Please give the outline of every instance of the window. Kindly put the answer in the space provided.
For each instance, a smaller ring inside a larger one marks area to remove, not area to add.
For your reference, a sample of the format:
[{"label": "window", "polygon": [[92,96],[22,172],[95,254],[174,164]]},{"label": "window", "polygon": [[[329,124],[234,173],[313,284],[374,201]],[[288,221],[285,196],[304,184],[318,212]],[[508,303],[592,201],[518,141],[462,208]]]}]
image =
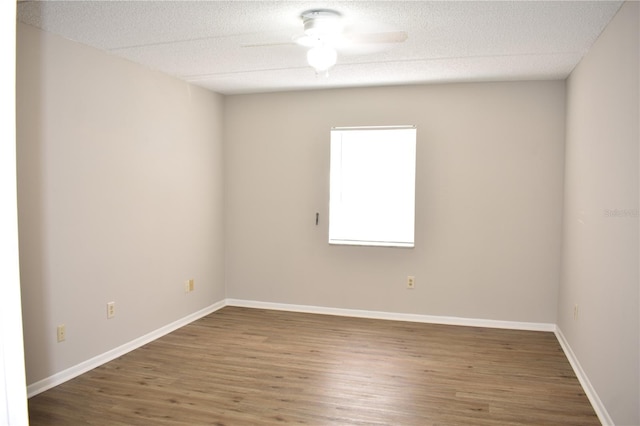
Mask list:
[{"label": "window", "polygon": [[416,142],[416,128],[412,126],[333,128],[331,132],[329,244],[414,247],[415,184]]}]

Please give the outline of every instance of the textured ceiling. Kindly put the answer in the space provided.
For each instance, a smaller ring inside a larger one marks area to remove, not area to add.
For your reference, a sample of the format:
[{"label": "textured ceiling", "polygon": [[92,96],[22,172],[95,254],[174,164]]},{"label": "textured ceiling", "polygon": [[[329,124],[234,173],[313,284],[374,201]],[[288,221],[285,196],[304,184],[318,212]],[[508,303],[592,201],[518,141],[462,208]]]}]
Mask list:
[{"label": "textured ceiling", "polygon": [[[621,5],[622,1],[542,1],[456,2],[404,1],[400,2],[378,1],[251,1],[27,1],[18,2],[18,21],[103,50],[223,94],[229,94],[304,89],[440,82],[551,79],[565,78],[588,50]],[[291,42],[293,36],[302,33],[301,12],[315,8],[331,8],[342,14],[350,30],[358,32],[405,31],[409,37],[404,43],[383,45],[374,48],[339,52],[338,62],[327,77],[318,75],[306,64],[306,49]]]}]

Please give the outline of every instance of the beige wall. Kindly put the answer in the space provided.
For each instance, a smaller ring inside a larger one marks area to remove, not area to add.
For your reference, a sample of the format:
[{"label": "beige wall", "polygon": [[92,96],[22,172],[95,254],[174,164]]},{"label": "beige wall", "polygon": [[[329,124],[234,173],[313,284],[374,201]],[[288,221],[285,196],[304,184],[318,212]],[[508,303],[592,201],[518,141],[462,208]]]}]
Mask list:
[{"label": "beige wall", "polygon": [[[555,323],[560,260],[565,94],[564,82],[489,83],[339,90],[232,96],[225,98],[226,270],[227,297],[269,302],[510,321]],[[333,126],[388,125],[415,124],[418,128],[416,210],[416,245],[414,249],[341,246],[328,246],[329,129]],[[416,276],[416,289],[406,290],[406,275]],[[314,226],[315,212],[320,212],[320,225]]]},{"label": "beige wall", "polygon": [[[222,144],[222,97],[106,54],[20,24],[17,35],[18,193],[21,266],[27,376],[30,384],[114,348],[224,299]],[[64,343],[56,343],[56,325],[66,324],[67,338]],[[116,318],[106,320],[106,302],[116,301]],[[195,278],[196,291],[185,295],[183,281]]]},{"label": "beige wall", "polygon": [[[563,269],[559,295],[558,324],[614,422],[621,425],[640,424],[639,361],[639,330],[638,219],[639,72],[639,3],[627,2],[621,9],[567,81],[567,121]],[[573,319],[574,304],[579,306],[578,320]]]}]

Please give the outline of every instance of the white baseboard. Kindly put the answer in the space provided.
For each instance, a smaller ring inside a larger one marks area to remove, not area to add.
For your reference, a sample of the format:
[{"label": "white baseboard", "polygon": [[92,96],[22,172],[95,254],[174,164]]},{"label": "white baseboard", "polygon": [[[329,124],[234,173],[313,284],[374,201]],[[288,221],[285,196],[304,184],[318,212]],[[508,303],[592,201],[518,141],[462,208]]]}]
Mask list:
[{"label": "white baseboard", "polygon": [[378,319],[413,322],[480,327],[507,329],[537,331],[543,331],[554,332],[556,328],[555,324],[545,323],[517,322],[453,317],[437,316],[416,314],[396,313],[380,311],[357,310],[338,308],[331,308],[307,305],[302,305],[286,304],[235,299],[226,299],[226,304],[231,306],[277,310],[308,313]]},{"label": "white baseboard", "polygon": [[222,308],[227,304],[223,300],[184,317],[158,329],[122,345],[67,369],[32,384],[27,387],[27,396],[30,398],[49,389],[65,382],[99,366],[123,355],[190,323]]},{"label": "white baseboard", "polygon": [[581,385],[593,407],[601,423],[605,426],[614,425],[614,423],[597,393],[593,387],[570,346],[559,327],[556,327],[555,334]]}]

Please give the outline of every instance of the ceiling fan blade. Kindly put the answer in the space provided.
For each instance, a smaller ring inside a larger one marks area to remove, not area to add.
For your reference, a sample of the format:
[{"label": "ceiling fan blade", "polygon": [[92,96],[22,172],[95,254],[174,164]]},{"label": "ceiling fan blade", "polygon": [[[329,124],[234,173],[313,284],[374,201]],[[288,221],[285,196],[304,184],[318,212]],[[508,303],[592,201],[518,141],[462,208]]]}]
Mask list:
[{"label": "ceiling fan blade", "polygon": [[270,47],[287,46],[292,45],[296,45],[296,43],[292,41],[288,41],[284,42],[278,42],[256,43],[249,43],[241,44],[240,47],[245,48],[251,48]]},{"label": "ceiling fan blade", "polygon": [[342,36],[346,43],[354,45],[381,44],[402,43],[409,37],[405,31],[393,31],[391,32],[365,33],[344,33]]}]

